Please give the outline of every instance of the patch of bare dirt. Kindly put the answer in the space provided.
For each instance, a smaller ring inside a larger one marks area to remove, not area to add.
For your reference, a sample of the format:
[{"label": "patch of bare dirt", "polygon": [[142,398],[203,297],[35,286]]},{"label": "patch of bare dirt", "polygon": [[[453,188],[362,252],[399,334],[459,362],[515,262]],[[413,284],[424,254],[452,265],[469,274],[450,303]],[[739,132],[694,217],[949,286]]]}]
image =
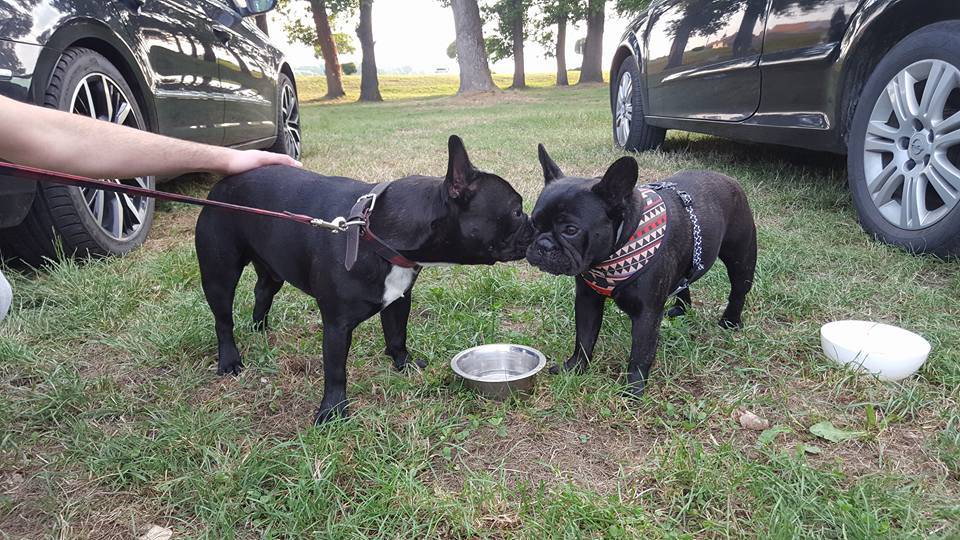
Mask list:
[{"label": "patch of bare dirt", "polygon": [[[505,430],[498,434],[499,428],[483,427],[472,433],[452,458],[459,466],[473,472],[486,472],[512,485],[522,483],[554,485],[572,483],[604,495],[617,492],[619,479],[624,471],[646,461],[656,441],[656,434],[631,426],[613,426],[590,422],[553,421],[545,423],[511,414],[505,420]],[[464,474],[441,473],[438,481],[447,491],[458,492],[463,489]]]},{"label": "patch of bare dirt", "polygon": [[199,208],[178,208],[173,211],[156,213],[151,231],[141,250],[147,253],[156,253],[166,251],[175,246],[192,241],[197,218],[200,212]]}]

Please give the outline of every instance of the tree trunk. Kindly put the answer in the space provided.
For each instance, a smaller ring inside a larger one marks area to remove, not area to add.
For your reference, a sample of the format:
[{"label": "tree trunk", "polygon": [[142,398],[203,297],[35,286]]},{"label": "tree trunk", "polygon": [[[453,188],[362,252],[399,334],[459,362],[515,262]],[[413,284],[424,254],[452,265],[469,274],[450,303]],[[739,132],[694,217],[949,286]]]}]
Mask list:
[{"label": "tree trunk", "polygon": [[460,71],[460,81],[459,94],[494,91],[497,89],[492,80],[482,34],[482,25],[477,0],[451,0],[456,32],[457,58]]},{"label": "tree trunk", "polygon": [[602,69],[602,47],[605,13],[605,0],[589,0],[587,19],[587,33],[579,83],[603,82]]},{"label": "tree trunk", "polygon": [[524,56],[524,30],[525,14],[523,11],[523,0],[513,0],[513,13],[514,19],[512,22],[513,44],[512,45],[514,65],[514,73],[511,88],[516,89],[521,89],[526,88],[525,79]]},{"label": "tree trunk", "polygon": [[269,35],[269,31],[267,18],[266,14],[255,15],[255,21],[256,25],[264,34]]},{"label": "tree trunk", "polygon": [[683,58],[693,27],[688,17],[684,17],[679,23],[668,55],[667,63],[664,69],[671,69],[681,66],[683,62]]},{"label": "tree trunk", "polygon": [[753,30],[757,22],[765,11],[767,5],[755,1],[748,2],[746,11],[743,16],[741,23],[733,43],[733,55],[739,56],[749,52],[753,48],[754,34]]},{"label": "tree trunk", "polygon": [[567,18],[566,13],[558,19],[558,27],[556,43],[556,53],[555,51],[557,65],[556,86],[566,86],[569,84],[565,57],[565,49]]},{"label": "tree trunk", "polygon": [[372,5],[374,0],[361,0],[359,24],[357,28],[357,33],[361,46],[362,53],[361,74],[361,85],[359,101],[383,101],[380,91],[376,64],[372,26]]},{"label": "tree trunk", "polygon": [[342,71],[339,60],[337,48],[332,33],[326,8],[325,0],[310,0],[318,40],[325,64],[325,73],[328,91],[324,99],[335,99],[345,95],[342,80]]}]

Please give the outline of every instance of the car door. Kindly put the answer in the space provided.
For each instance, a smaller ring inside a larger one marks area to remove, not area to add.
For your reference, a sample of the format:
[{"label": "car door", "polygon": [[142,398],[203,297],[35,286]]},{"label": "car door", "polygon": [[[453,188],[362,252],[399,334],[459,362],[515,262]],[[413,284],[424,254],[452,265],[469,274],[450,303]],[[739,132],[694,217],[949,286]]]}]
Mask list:
[{"label": "car door", "polygon": [[155,98],[158,125],[154,127],[164,135],[212,144],[221,144],[223,140],[223,117],[224,109],[216,47],[219,41],[204,12],[199,9],[196,3],[185,0],[126,0],[118,2],[131,43],[142,64],[148,67],[148,75]]},{"label": "car door", "polygon": [[274,67],[277,63],[267,37],[255,25],[252,18],[242,18],[229,0],[200,0],[197,4],[203,4],[217,33],[221,38],[216,48],[224,100],[224,145],[239,145],[266,139],[277,135],[277,84]]},{"label": "car door", "polygon": [[759,64],[769,0],[665,0],[652,7],[647,37],[647,83],[650,116],[657,116],[727,121],[739,121],[750,117],[757,109],[760,99],[760,73]]},{"label": "car door", "polygon": [[822,58],[832,52],[844,36],[848,22],[862,0],[772,0],[772,6],[766,26],[766,33],[764,45],[763,63],[797,60],[804,61],[817,57]]}]

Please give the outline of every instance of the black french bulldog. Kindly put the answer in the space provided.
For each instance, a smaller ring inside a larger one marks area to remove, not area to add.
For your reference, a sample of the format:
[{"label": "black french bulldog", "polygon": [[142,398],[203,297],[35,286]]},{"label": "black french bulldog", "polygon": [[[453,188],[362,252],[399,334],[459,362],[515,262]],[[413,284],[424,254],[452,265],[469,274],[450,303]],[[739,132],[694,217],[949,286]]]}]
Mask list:
[{"label": "black french bulldog", "polygon": [[[743,305],[754,278],[757,249],[755,225],[744,191],[733,179],[717,173],[702,171],[683,171],[667,179],[653,191],[637,189],[638,165],[633,157],[623,157],[612,164],[601,179],[566,177],[540,144],[539,155],[546,183],[531,215],[535,236],[527,251],[527,261],[550,274],[576,276],[575,320],[576,337],[574,354],[558,369],[583,371],[592,357],[602,320],[604,302],[608,294],[632,320],[632,344],[627,373],[629,396],[641,396],[654,358],[665,303],[675,291],[678,299],[668,315],[682,315],[691,303],[689,289],[675,290],[687,280],[694,282],[719,258],[726,266],[732,289],[720,324],[727,328],[740,327]],[[695,249],[694,226],[679,192],[689,194],[702,237],[702,268],[691,273]],[[610,273],[618,274],[607,281]]]},{"label": "black french bulldog", "polygon": [[[215,318],[219,347],[218,374],[238,374],[242,368],[240,355],[234,340],[232,308],[237,285],[244,267],[252,262],[257,274],[253,320],[256,327],[265,329],[273,298],[286,281],[317,300],[323,323],[324,395],[315,419],[317,424],[347,413],[346,362],[354,328],[379,312],[388,354],[399,371],[411,361],[406,346],[407,327],[411,304],[411,291],[420,269],[395,266],[370,249],[360,246],[356,262],[349,272],[344,267],[347,235],[320,231],[295,223],[263,217],[242,215],[206,207],[197,219],[196,246],[204,293]],[[411,176],[395,180],[376,200],[369,227],[385,243],[415,263],[487,264],[522,259],[532,234],[527,216],[521,211],[522,198],[502,177],[473,168],[460,137],[449,137],[449,159],[446,177]],[[347,216],[357,199],[371,191],[372,185],[344,177],[330,177],[295,168],[272,165],[223,179],[212,188],[209,199],[273,210],[323,217]]]}]

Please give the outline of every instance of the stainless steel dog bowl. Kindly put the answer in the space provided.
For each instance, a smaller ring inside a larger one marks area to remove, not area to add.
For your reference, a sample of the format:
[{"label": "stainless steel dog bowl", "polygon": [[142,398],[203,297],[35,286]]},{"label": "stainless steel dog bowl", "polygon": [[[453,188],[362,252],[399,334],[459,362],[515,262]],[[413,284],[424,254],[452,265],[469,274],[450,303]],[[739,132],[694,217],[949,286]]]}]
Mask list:
[{"label": "stainless steel dog bowl", "polygon": [[466,385],[492,399],[505,400],[513,393],[527,394],[533,390],[537,374],[546,366],[546,357],[537,350],[527,346],[510,344],[489,344],[471,348],[458,353],[451,361],[451,366],[455,373],[462,378]]}]

